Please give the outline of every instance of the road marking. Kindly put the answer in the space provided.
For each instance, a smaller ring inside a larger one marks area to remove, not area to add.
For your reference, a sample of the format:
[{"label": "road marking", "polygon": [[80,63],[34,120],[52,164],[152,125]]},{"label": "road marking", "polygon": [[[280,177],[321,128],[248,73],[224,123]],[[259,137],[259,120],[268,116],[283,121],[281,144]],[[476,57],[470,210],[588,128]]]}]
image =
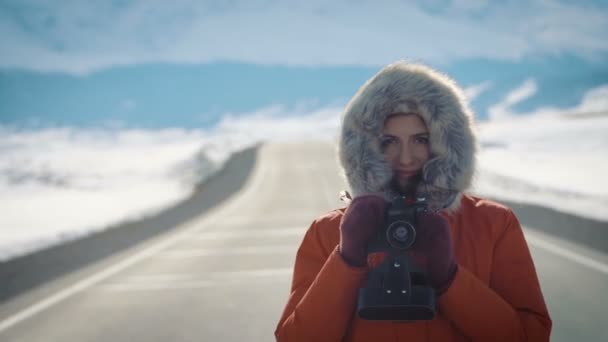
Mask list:
[{"label": "road marking", "polygon": [[231,231],[217,231],[201,232],[186,236],[185,239],[194,240],[219,240],[241,238],[248,239],[257,238],[280,237],[289,237],[291,236],[296,237],[304,235],[307,227],[304,225],[299,227],[295,227],[272,229],[250,229],[238,231],[233,230]]},{"label": "road marking", "polygon": [[160,252],[156,254],[157,257],[175,259],[199,257],[212,256],[232,256],[255,255],[291,254],[295,255],[297,248],[296,246],[265,245],[263,246],[227,247],[215,248],[206,248],[195,249],[191,248],[185,249],[173,249]]},{"label": "road marking", "polygon": [[[272,268],[250,269],[227,271],[213,271],[205,272],[204,275],[208,278],[228,278],[271,277],[291,275],[293,268],[281,267],[279,268]],[[157,274],[146,274],[129,276],[120,280],[119,282],[166,282],[190,280],[196,280],[198,276],[195,274],[173,273],[159,273]]]},{"label": "road marking", "polygon": [[263,215],[258,215],[254,216],[250,215],[240,215],[240,213],[230,217],[224,218],[221,223],[217,224],[219,228],[225,226],[230,230],[230,226],[241,225],[245,224],[245,225],[258,227],[271,226],[275,226],[279,223],[286,223],[291,224],[303,222],[306,223],[310,223],[311,219],[310,215],[305,216],[301,216],[302,212],[284,212],[279,215],[277,214],[270,214],[264,211]]},{"label": "road marking", "polygon": [[[105,292],[139,292],[157,290],[170,290],[193,289],[216,287],[220,284],[217,282],[205,280],[200,281],[195,280],[191,281],[174,282],[158,283],[116,283],[99,286],[95,288]],[[225,286],[229,284],[221,284],[223,286]]]},{"label": "road marking", "polygon": [[585,256],[576,253],[552,243],[544,239],[538,237],[532,236],[534,235],[526,232],[526,239],[528,243],[537,247],[558,255],[569,260],[592,269],[604,274],[608,275],[608,265],[601,262]]},{"label": "road marking", "polygon": [[214,278],[246,278],[269,277],[278,277],[289,276],[293,273],[293,268],[267,268],[263,269],[255,269],[232,271],[213,272],[208,275]]},{"label": "road marking", "polygon": [[287,282],[291,281],[292,268],[276,268],[272,269],[261,269],[234,271],[216,272],[207,272],[205,279],[198,279],[192,275],[174,274],[164,274],[133,276],[117,282],[95,286],[102,291],[121,292],[130,292],[160,290],[169,290],[192,289],[215,287],[222,287],[236,285],[250,284],[254,282],[265,282],[270,281],[274,283],[278,281],[283,281]]},{"label": "road marking", "polygon": [[[178,234],[159,243],[132,256],[97,273],[55,293],[9,317],[0,322],[0,332],[4,331],[18,323],[27,319],[76,294],[109,277],[117,273],[138,262],[143,260],[176,242],[180,239],[182,234]],[[193,226],[190,230],[199,228],[197,226]]]},{"label": "road marking", "polygon": [[[28,307],[8,317],[0,322],[0,333],[21,322],[84,290],[109,277],[153,255],[183,239],[183,236],[190,234],[201,229],[200,224],[185,223],[183,228],[184,230],[157,243],[111,266],[51,295]],[[255,194],[255,191],[260,188],[267,169],[266,163],[259,162],[260,157],[255,164],[251,180],[247,182],[240,196],[235,197],[224,204],[211,211],[203,223],[204,226],[209,226],[214,222],[220,220],[220,216],[223,212],[230,211],[237,212],[236,209]],[[263,145],[257,152],[263,149]]]}]

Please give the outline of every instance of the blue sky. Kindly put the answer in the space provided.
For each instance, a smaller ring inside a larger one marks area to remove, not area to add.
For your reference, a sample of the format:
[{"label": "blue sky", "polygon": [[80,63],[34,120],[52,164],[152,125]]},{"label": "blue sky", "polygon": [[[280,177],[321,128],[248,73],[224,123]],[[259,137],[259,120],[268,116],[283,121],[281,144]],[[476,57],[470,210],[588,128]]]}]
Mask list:
[{"label": "blue sky", "polygon": [[531,90],[508,108],[520,114],[543,107],[574,107],[591,90],[608,83],[608,4],[604,1],[447,1],[264,1],[1,1],[0,5],[0,123],[19,125],[73,125],[77,126],[118,125],[153,127],[211,125],[228,113],[246,114],[271,106],[283,106],[287,114],[295,108],[312,108],[345,103],[363,81],[385,64],[401,58],[428,63],[448,73],[466,88],[480,90],[471,102],[482,119],[498,104],[518,89]]}]

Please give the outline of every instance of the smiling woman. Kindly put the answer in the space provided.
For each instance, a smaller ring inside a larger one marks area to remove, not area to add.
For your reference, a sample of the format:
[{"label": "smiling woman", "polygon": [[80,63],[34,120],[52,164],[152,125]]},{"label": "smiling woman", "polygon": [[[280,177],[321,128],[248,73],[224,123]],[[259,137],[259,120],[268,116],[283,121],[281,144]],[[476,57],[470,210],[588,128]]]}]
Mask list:
[{"label": "smiling woman", "polygon": [[424,122],[418,115],[411,113],[398,113],[389,115],[386,121],[380,142],[383,153],[395,172],[394,180],[401,192],[413,196],[415,191],[416,186],[422,174],[422,168],[431,156],[429,144],[428,131]]},{"label": "smiling woman", "polygon": [[[303,239],[296,255],[291,293],[275,331],[277,341],[548,341],[552,326],[533,262],[519,222],[511,210],[503,205],[465,193],[473,176],[477,146],[473,126],[472,114],[459,87],[448,77],[424,65],[400,62],[387,66],[365,83],[351,100],[344,111],[339,146],[340,163],[355,198],[346,206],[315,218]],[[422,209],[412,209],[412,219],[407,221],[415,235],[415,241],[400,249],[370,249],[379,235],[384,240],[391,230],[387,227],[396,208],[413,208],[413,203]],[[407,278],[397,288],[389,285],[394,277]],[[375,283],[378,270],[394,269]],[[417,272],[415,277],[398,273],[405,268]],[[418,314],[422,306],[426,310],[424,315]]]}]

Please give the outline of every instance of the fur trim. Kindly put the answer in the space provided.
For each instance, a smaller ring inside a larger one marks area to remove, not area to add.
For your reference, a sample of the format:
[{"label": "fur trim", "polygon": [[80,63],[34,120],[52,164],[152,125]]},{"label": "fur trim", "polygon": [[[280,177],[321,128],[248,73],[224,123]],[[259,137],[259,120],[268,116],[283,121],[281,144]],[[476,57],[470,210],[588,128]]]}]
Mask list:
[{"label": "fur trim", "polygon": [[399,61],[384,68],[365,83],[358,91],[347,105],[343,114],[338,153],[343,172],[354,196],[371,192],[383,192],[388,201],[396,195],[388,185],[393,176],[391,166],[386,162],[380,149],[380,138],[386,118],[391,114],[401,112],[412,112],[418,114],[424,121],[429,131],[430,141],[431,157],[423,167],[422,180],[417,190],[417,196],[426,198],[431,210],[441,210],[454,211],[458,208],[462,192],[470,186],[474,174],[477,145],[473,127],[473,114],[466,102],[463,92],[454,81],[442,74],[424,65]]}]

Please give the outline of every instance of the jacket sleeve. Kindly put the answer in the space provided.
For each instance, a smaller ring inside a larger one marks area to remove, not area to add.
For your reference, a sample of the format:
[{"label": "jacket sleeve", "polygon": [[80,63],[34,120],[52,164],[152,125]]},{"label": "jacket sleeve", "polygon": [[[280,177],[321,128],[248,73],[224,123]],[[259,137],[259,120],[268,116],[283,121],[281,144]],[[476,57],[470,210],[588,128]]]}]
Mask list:
[{"label": "jacket sleeve", "polygon": [[549,341],[552,323],[546,307],[532,259],[520,225],[514,214],[510,210],[507,212],[505,229],[497,241],[495,246],[489,287],[469,271],[460,265],[456,276],[450,288],[438,299],[439,309],[460,331],[474,341]]},{"label": "jacket sleeve", "polygon": [[358,268],[349,266],[342,258],[338,251],[337,246],[329,253],[323,248],[318,235],[318,223],[313,223],[307,232],[300,246],[296,256],[290,296],[286,305],[275,332],[276,341],[341,341],[346,333],[356,304],[357,292],[367,273],[367,267]]}]

